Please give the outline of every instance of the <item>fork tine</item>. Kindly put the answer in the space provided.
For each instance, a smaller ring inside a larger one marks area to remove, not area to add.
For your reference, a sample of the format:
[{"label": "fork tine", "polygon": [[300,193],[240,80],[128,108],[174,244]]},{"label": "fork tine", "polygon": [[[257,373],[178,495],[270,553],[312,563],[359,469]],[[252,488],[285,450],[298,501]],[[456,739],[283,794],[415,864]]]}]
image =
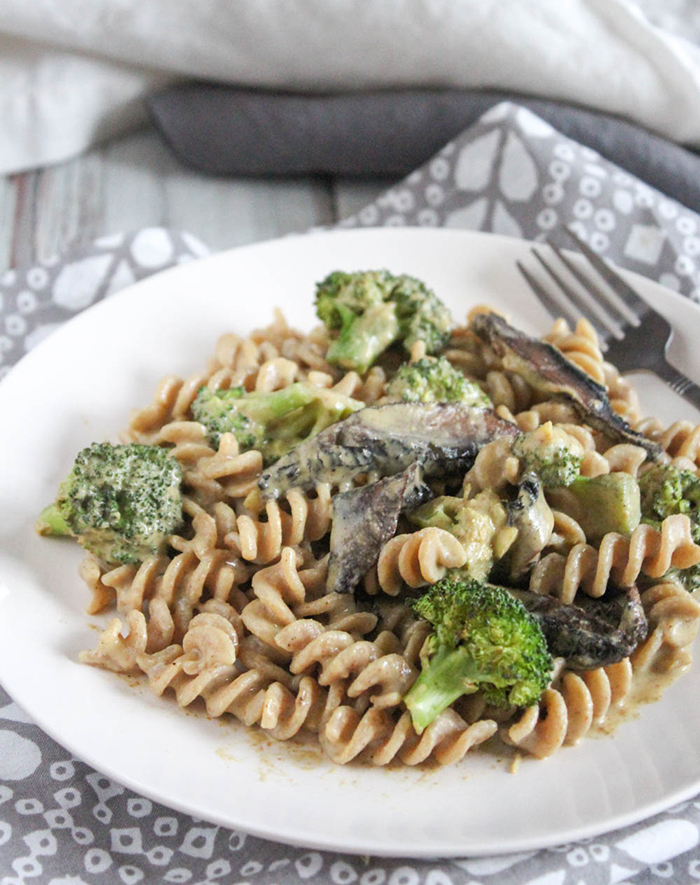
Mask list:
[{"label": "fork tine", "polygon": [[612,334],[619,339],[623,337],[623,328],[630,324],[627,318],[600,285],[584,273],[576,265],[559,247],[552,243],[548,243],[563,264],[591,296],[592,300],[589,306],[599,317],[601,321],[606,327],[611,329]]},{"label": "fork tine", "polygon": [[516,266],[530,287],[553,318],[563,316],[573,329],[578,321],[578,316],[570,309],[568,305],[553,298],[549,293],[520,261],[516,261]]},{"label": "fork tine", "polygon": [[[600,338],[605,341],[615,334],[615,329],[606,323],[598,311],[593,310],[593,306],[585,301],[554,269],[537,249],[533,248],[532,253],[540,263],[559,288],[581,313],[585,317],[591,322]],[[581,280],[587,290],[589,287],[585,281]]]},{"label": "fork tine", "polygon": [[635,318],[634,325],[638,325],[643,315],[649,310],[649,306],[621,276],[617,273],[595,252],[566,225],[563,229],[574,242],[598,273],[610,286],[630,310]]}]

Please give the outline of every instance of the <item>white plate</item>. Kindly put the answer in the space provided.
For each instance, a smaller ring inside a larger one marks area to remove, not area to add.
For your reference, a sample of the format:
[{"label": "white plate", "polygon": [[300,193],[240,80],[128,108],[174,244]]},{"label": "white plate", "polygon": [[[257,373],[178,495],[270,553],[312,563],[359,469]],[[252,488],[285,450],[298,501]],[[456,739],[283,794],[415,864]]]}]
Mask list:
[{"label": "white plate", "polygon": [[[312,286],[330,270],[381,267],[422,277],[462,318],[469,305],[488,301],[507,311],[515,323],[536,332],[549,326],[547,315],[526,290],[513,263],[528,254],[526,243],[482,234],[409,228],[325,233],[245,247],[151,277],[73,319],[20,362],[0,386],[3,431],[0,446],[0,679],[13,698],[51,735],[80,758],[132,789],[203,819],[294,844],[362,853],[402,856],[458,856],[526,850],[590,836],[636,821],[700,791],[700,704],[700,662],[660,700],[620,728],[614,739],[587,740],[543,762],[525,760],[517,777],[507,773],[504,762],[479,752],[446,769],[379,769],[332,766],[307,749],[274,742],[229,720],[222,722],[178,711],[172,698],[158,699],[115,675],[78,664],[77,652],[96,643],[95,620],[84,615],[87,593],[76,573],[81,554],[75,545],[35,537],[32,525],[42,506],[52,499],[76,452],[92,440],[115,439],[133,407],[147,403],[162,374],[193,372],[204,364],[220,332],[245,331],[270,321],[273,306],[281,305],[295,325],[307,329],[313,324]],[[640,278],[639,285],[672,320],[679,333],[672,352],[679,366],[700,381],[700,356],[690,348],[700,335],[700,312],[689,302]],[[653,378],[640,385],[646,405],[666,419],[698,414]]]}]

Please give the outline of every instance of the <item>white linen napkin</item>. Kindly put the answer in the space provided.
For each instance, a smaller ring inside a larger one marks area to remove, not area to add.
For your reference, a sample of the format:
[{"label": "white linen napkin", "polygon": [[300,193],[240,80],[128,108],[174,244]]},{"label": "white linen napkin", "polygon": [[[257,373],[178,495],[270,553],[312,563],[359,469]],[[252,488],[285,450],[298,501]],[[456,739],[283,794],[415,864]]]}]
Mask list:
[{"label": "white linen napkin", "polygon": [[410,87],[496,88],[557,99],[621,115],[681,143],[700,146],[700,54],[690,43],[652,26],[631,0],[333,0],[238,0],[234,5],[226,0],[66,0],[3,0],[0,12],[0,174],[63,160],[131,125],[143,115],[140,99],[159,85],[184,75],[259,88],[325,92]]}]

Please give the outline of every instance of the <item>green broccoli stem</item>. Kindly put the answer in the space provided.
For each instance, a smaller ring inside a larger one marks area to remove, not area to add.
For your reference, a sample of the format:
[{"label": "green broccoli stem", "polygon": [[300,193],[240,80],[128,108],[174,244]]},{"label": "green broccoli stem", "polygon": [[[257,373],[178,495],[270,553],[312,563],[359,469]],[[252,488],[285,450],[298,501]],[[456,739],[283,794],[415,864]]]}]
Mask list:
[{"label": "green broccoli stem", "polygon": [[347,401],[343,402],[339,399],[335,404],[327,398],[328,405],[319,399],[313,402],[309,407],[300,409],[288,415],[280,426],[275,428],[274,439],[280,442],[287,442],[291,440],[294,444],[307,437],[312,436],[344,417],[348,411]]},{"label": "green broccoli stem", "polygon": [[362,314],[344,323],[338,338],[331,342],[327,354],[328,361],[345,369],[353,369],[361,373],[365,372],[373,363],[376,358],[399,337],[400,330],[394,303],[387,302],[369,308]]},{"label": "green broccoli stem", "polygon": [[469,677],[473,668],[473,659],[465,647],[452,648],[444,645],[433,655],[404,699],[412,717],[414,728],[419,734],[443,711],[462,695],[475,693],[478,687]]},{"label": "green broccoli stem", "polygon": [[308,405],[316,399],[317,393],[313,388],[303,384],[296,383],[277,391],[267,392],[256,392],[245,395],[236,405],[237,409],[249,419],[261,424],[266,425],[282,418],[294,411]]},{"label": "green broccoli stem", "polygon": [[52,503],[44,508],[37,519],[35,526],[36,530],[40,535],[45,536],[56,535],[69,536],[73,534],[68,524],[61,514],[56,504]]}]

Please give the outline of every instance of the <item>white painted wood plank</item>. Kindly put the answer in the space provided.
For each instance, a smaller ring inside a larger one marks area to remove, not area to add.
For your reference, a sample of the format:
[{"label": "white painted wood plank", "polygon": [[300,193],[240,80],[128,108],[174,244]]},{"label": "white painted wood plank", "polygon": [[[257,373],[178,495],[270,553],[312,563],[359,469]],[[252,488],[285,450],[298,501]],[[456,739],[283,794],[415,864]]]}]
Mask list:
[{"label": "white painted wood plank", "polygon": [[70,245],[91,240],[99,231],[100,200],[99,173],[99,161],[97,155],[92,155],[41,170],[23,173],[2,179],[3,205],[3,228],[6,223],[9,229],[3,232],[3,241],[7,247],[0,255],[4,266],[22,266],[60,254]]},{"label": "white painted wood plank", "polygon": [[102,235],[154,225],[163,225],[189,231],[216,250],[332,223],[335,217],[332,192],[328,182],[321,179],[252,179],[207,177],[180,164],[170,153],[153,129],[144,129],[66,163],[0,180],[0,219],[4,228],[0,240],[0,269],[44,259]]},{"label": "white painted wood plank", "polygon": [[17,190],[12,177],[0,177],[0,274],[10,266],[13,247],[14,223],[16,212],[16,202]]},{"label": "white painted wood plank", "polygon": [[36,173],[33,212],[33,260],[43,261],[65,252],[67,248],[80,244],[86,244],[100,234],[102,215],[102,157],[97,150],[75,160],[44,169]]},{"label": "white painted wood plank", "polygon": [[106,149],[104,157],[104,229],[108,232],[132,229],[153,224],[161,224],[190,232],[216,251],[238,245],[304,230],[314,225],[332,223],[333,205],[329,188],[325,183],[311,179],[251,179],[207,176],[178,163],[153,130],[146,130],[114,143]]},{"label": "white painted wood plank", "polygon": [[175,162],[150,129],[133,133],[105,146],[102,152],[102,172],[103,204],[101,226],[104,233],[114,233],[165,224],[167,220],[164,179],[175,170]]},{"label": "white painted wood plank", "polygon": [[69,162],[10,177],[0,178],[0,270],[41,260],[102,235],[161,224],[193,233],[214,251],[332,223],[357,212],[395,182],[388,180],[336,180],[307,177],[295,179],[208,177],[182,165],[170,152],[155,131],[149,127],[131,134]]},{"label": "white painted wood plank", "polygon": [[166,182],[169,224],[195,234],[213,249],[217,250],[306,230],[312,226],[333,223],[331,195],[324,185],[306,179],[297,181],[234,180],[207,179],[200,176],[179,176]]}]

